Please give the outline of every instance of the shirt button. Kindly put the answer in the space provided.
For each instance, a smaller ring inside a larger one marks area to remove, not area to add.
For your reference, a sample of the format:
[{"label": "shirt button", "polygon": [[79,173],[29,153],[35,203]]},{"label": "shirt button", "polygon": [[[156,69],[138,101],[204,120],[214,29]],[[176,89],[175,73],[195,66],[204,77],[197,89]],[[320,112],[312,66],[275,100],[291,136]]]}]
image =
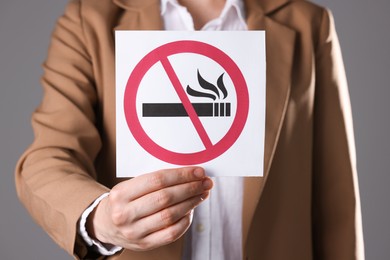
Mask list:
[{"label": "shirt button", "polygon": [[203,230],[205,229],[203,224],[197,224],[196,229],[196,231],[200,233],[201,232],[205,231]]}]

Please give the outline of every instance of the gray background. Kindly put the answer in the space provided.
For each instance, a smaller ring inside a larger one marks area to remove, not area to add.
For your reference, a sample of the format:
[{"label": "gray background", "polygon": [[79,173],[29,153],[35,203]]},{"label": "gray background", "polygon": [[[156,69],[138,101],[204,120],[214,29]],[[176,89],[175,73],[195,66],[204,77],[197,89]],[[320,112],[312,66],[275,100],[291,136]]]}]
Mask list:
[{"label": "gray background", "polygon": [[[0,189],[0,259],[8,260],[31,259],[70,259],[32,220],[16,198],[13,173],[16,161],[33,137],[30,125],[30,115],[39,102],[41,95],[39,79],[42,73],[41,64],[45,58],[51,32],[58,16],[63,13],[66,0],[36,0],[32,1],[22,0],[0,2],[0,77],[1,81],[0,104],[0,158],[1,162]],[[390,132],[389,116],[390,110],[390,90],[389,85],[390,51],[389,22],[390,2],[386,0],[367,1],[363,0],[317,0],[317,2],[330,8],[333,12],[343,52],[350,89],[354,120],[360,186],[366,251],[366,258],[375,260],[389,259],[388,252],[390,244],[390,209],[388,184],[390,184],[389,164],[390,160],[388,151],[390,144],[388,136]]]}]

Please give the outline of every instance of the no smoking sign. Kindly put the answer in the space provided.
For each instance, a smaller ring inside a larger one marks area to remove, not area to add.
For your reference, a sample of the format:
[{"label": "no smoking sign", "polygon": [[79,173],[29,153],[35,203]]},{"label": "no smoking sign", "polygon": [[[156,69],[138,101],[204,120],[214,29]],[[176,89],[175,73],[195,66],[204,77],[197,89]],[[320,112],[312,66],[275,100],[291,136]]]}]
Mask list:
[{"label": "no smoking sign", "polygon": [[117,140],[117,177],[135,176],[160,169],[189,165],[202,165],[210,176],[261,176],[263,168],[265,110],[265,63],[264,32],[177,32],[155,31],[116,31],[116,118]]}]

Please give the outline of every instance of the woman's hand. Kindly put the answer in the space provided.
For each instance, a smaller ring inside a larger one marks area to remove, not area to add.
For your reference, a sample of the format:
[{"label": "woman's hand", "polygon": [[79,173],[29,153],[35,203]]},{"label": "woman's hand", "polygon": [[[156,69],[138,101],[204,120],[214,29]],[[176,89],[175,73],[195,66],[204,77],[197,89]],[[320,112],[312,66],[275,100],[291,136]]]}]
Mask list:
[{"label": "woman's hand", "polygon": [[163,170],[143,175],[120,183],[113,187],[109,196],[102,200],[88,218],[87,223],[87,229],[89,234],[101,242],[118,246],[128,249],[138,251],[150,250],[173,242],[182,236],[191,224],[193,209],[206,199],[213,184],[210,178],[205,176],[204,169],[197,167],[187,167],[183,168]]}]

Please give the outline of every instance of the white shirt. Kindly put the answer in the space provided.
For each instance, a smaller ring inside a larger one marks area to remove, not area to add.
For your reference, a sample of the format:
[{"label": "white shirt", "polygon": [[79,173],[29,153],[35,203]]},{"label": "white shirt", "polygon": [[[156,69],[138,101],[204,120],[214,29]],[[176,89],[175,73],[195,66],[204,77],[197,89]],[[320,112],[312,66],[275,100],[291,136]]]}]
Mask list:
[{"label": "white shirt", "polygon": [[[189,230],[186,235],[186,239],[183,260],[205,260],[209,259],[216,260],[236,260],[242,258],[242,218],[243,178],[239,177],[221,177],[213,179],[214,185],[209,198],[196,208],[194,212],[193,222]],[[201,30],[247,30],[245,19],[243,0],[226,0],[226,3],[219,17],[210,21],[201,28]],[[180,5],[177,0],[161,0],[161,15],[163,19],[165,30],[195,30],[192,17],[185,7]],[[116,247],[109,249],[105,248],[97,241],[92,240],[85,231],[85,221],[89,214],[102,198],[99,198],[84,212],[80,220],[80,233],[89,246],[95,245],[98,251],[104,255],[112,255],[122,248]]]}]

